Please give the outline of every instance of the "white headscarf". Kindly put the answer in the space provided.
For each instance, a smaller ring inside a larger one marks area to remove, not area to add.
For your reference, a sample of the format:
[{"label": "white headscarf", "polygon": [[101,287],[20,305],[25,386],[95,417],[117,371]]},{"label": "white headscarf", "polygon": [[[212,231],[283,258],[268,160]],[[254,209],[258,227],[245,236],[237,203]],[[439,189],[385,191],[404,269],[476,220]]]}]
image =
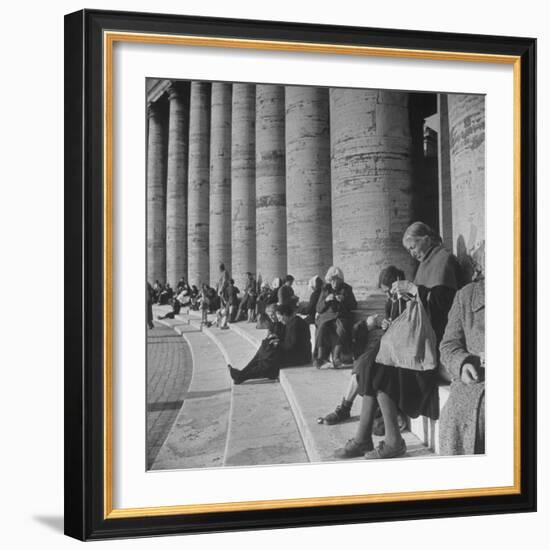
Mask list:
[{"label": "white headscarf", "polygon": [[344,281],[344,276],[342,271],[339,267],[335,266],[331,266],[328,270],[325,276],[325,282],[329,283],[332,278],[337,277],[343,281]]},{"label": "white headscarf", "polygon": [[315,290],[316,282],[316,280],[320,277],[317,274],[308,281],[308,286],[311,290]]}]

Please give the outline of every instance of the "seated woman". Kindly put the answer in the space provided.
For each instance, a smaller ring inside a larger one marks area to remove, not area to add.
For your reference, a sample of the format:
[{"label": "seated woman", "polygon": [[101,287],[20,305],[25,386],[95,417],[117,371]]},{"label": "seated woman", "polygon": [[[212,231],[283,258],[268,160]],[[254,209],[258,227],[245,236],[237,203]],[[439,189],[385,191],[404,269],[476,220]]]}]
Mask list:
[{"label": "seated woman", "polygon": [[[364,369],[362,406],[359,425],[355,437],[349,440],[344,447],[336,451],[336,457],[341,458],[364,456],[368,459],[383,459],[403,456],[406,452],[406,444],[401,436],[398,415],[399,410],[412,419],[422,415],[436,420],[439,416],[438,379],[439,374],[437,370],[418,371],[403,367],[382,364],[375,361],[370,367]],[[403,246],[419,263],[414,282],[398,280],[392,284],[391,292],[399,297],[417,297],[422,303],[430,318],[438,347],[447,323],[447,316],[458,286],[459,275],[457,259],[441,246],[441,238],[432,228],[421,222],[415,222],[404,231]],[[382,412],[385,429],[385,438],[375,450],[372,439],[373,423],[378,405]]]},{"label": "seated woman", "polygon": [[247,380],[261,378],[278,379],[280,368],[309,364],[311,360],[311,341],[309,327],[305,321],[295,315],[293,309],[287,305],[276,306],[276,314],[277,320],[273,324],[266,337],[262,342],[258,351],[251,361],[241,371],[228,365],[229,372],[235,384],[239,384]]},{"label": "seated woman", "polygon": [[405,305],[403,300],[399,303],[391,293],[390,289],[395,281],[405,279],[405,273],[394,266],[389,266],[380,272],[378,286],[387,296],[385,307],[385,316],[377,315],[372,315],[354,325],[353,330],[354,361],[351,378],[341,403],[337,405],[334,411],[318,419],[318,422],[330,425],[345,421],[350,418],[352,405],[357,395],[363,396],[365,392],[365,372],[376,357],[383,332],[389,325],[401,312]]},{"label": "seated woman", "polygon": [[440,455],[484,454],[485,450],[485,285],[483,273],[484,251],[481,247],[472,257],[477,265],[475,281],[461,289],[457,294],[449,314],[449,320],[440,347],[442,363],[451,375],[453,381],[450,387],[450,395],[441,413],[440,426]]},{"label": "seated woman", "polygon": [[279,289],[282,285],[282,280],[278,277],[273,280],[271,287],[266,283],[262,283],[262,290],[258,299],[258,312],[256,329],[268,329],[271,327],[272,323],[276,321],[275,309],[278,299],[278,295]]},{"label": "seated woman", "polygon": [[178,294],[182,292],[182,290],[186,289],[188,291],[190,290],[189,286],[186,282],[184,277],[181,277],[177,284],[176,289],[176,294]]},{"label": "seated woman", "polygon": [[239,384],[247,380],[252,379],[266,378],[274,380],[278,378],[281,363],[282,353],[280,346],[281,341],[284,336],[284,332],[285,326],[281,323],[275,321],[272,325],[266,337],[262,341],[258,350],[249,363],[241,370],[235,369],[228,363],[229,373],[234,383]]},{"label": "seated woman", "polygon": [[317,275],[309,279],[308,286],[311,291],[310,297],[308,302],[302,302],[297,305],[297,313],[305,316],[305,319],[308,324],[314,324],[316,315],[316,307],[322,288],[322,279]]},{"label": "seated woman", "polygon": [[271,321],[266,312],[267,305],[269,300],[271,296],[271,290],[268,282],[264,281],[261,286],[256,302],[256,316],[257,322],[256,329],[262,329],[269,328]]},{"label": "seated woman", "polygon": [[294,281],[294,277],[288,273],[285,278],[282,286],[278,289],[277,298],[277,305],[288,305],[292,307],[295,307],[299,299],[295,295],[292,286]]},{"label": "seated woman", "polygon": [[157,302],[161,305],[165,305],[169,303],[173,296],[174,292],[169,283],[167,283],[161,291],[159,297],[159,302]]},{"label": "seated woman", "polygon": [[352,336],[352,311],[357,308],[357,303],[351,286],[344,282],[344,276],[340,268],[333,266],[328,271],[325,278],[325,285],[320,294],[316,309],[318,314],[317,323],[317,329],[313,361],[315,366],[319,368],[328,361],[330,355],[332,355],[332,361],[335,368],[342,366],[342,355],[351,353]]},{"label": "seated woman", "polygon": [[199,310],[200,304],[199,302],[200,294],[199,290],[195,284],[191,288],[190,292],[191,304],[191,309],[197,311],[195,310]]},{"label": "seated woman", "polygon": [[191,304],[190,288],[186,285],[184,285],[179,287],[179,291],[175,297],[175,299],[179,302],[181,306],[190,306]]},{"label": "seated woman", "polygon": [[246,283],[243,296],[240,302],[235,321],[240,321],[247,317],[247,322],[255,322],[256,294],[257,294],[256,287],[256,281],[252,273],[248,272],[246,274]]},{"label": "seated woman", "polygon": [[208,313],[215,313],[219,309],[220,305],[220,299],[216,292],[216,290],[205,283],[203,283],[201,288],[201,292],[199,300],[200,304],[200,309],[202,313],[201,320],[201,325],[211,326],[211,322],[208,321],[207,316]]},{"label": "seated woman", "polygon": [[179,300],[175,297],[172,300],[172,311],[168,312],[164,315],[163,316],[159,315],[157,317],[158,320],[170,319],[174,319],[176,315],[179,315],[181,308],[181,304]]}]

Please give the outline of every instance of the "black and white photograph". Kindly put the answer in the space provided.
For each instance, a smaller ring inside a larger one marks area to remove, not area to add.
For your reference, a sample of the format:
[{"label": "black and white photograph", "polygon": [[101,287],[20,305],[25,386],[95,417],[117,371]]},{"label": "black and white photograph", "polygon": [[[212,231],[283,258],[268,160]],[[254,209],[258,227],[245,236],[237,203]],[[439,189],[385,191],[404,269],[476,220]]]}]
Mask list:
[{"label": "black and white photograph", "polygon": [[150,471],[355,461],[416,459],[485,454],[485,203],[486,128],[485,95],[241,82],[198,81],[182,79],[146,78],[145,91],[146,159],[133,159],[146,165],[146,194],[142,207],[146,213],[146,325],[143,332],[146,348],[146,469]]}]

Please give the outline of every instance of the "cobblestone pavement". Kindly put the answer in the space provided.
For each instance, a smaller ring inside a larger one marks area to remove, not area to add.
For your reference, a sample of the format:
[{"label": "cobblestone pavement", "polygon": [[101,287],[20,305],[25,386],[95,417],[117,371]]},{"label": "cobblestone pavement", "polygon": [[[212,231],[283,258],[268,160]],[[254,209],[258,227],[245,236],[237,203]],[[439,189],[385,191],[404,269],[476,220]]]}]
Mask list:
[{"label": "cobblestone pavement", "polygon": [[168,327],[156,325],[153,329],[148,331],[147,342],[147,469],[151,467],[182,405],[192,377],[192,360],[189,348],[183,338]]}]

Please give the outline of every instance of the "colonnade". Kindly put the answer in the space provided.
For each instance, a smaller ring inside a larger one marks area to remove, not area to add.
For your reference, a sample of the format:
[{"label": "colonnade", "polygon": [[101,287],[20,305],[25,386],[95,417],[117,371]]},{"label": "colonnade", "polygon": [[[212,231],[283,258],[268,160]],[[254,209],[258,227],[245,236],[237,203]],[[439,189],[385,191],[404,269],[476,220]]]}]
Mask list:
[{"label": "colonnade", "polygon": [[[402,267],[412,277],[414,265],[401,244],[404,228],[419,215],[414,211],[413,152],[409,92],[230,83],[167,82],[166,92],[149,105],[147,164],[147,280],[174,284],[184,275],[190,284],[216,283],[218,263],[224,262],[239,286],[246,271],[261,275],[264,281],[290,272],[296,279],[296,289],[302,294],[308,279],[317,274],[323,276],[330,265],[338,265],[360,296],[376,286],[379,270],[390,263]],[[442,130],[447,122],[447,134],[439,138],[439,158],[447,158],[447,168],[440,166],[439,222],[455,251],[459,235],[468,242],[483,236],[484,188],[484,98],[477,96],[439,95],[444,98],[445,120],[439,117]]]}]

